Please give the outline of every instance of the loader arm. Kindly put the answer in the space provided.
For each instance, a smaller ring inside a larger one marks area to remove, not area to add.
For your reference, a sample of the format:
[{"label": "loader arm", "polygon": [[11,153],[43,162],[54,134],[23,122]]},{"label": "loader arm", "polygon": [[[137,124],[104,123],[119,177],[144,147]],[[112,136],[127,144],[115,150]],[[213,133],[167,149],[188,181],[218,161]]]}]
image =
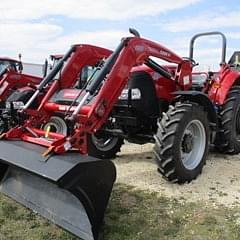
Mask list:
[{"label": "loader arm", "polygon": [[[100,128],[105,121],[111,111],[114,104],[117,100],[128,80],[130,72],[133,67],[137,65],[141,65],[150,57],[155,57],[173,63],[178,64],[178,69],[174,77],[176,82],[184,89],[189,86],[183,84],[183,78],[187,76],[190,78],[191,74],[191,67],[190,63],[185,61],[180,57],[171,51],[164,47],[158,44],[148,40],[139,38],[132,38],[128,40],[127,46],[125,46],[120,54],[107,78],[105,83],[98,94],[94,103],[89,113],[89,121],[93,122],[93,126],[88,130],[93,131]],[[105,109],[104,117],[103,115],[100,119],[95,110],[103,108],[104,107]],[[183,69],[183,65],[187,69]]]},{"label": "loader arm", "polygon": [[79,75],[79,69],[81,69],[86,64],[95,66],[94,65],[101,59],[106,58],[113,52],[111,50],[95,46],[83,44],[79,45],[75,45],[75,52],[70,57],[67,64],[65,66],[62,71],[60,80],[61,88],[68,88],[73,85],[75,84],[76,80]]},{"label": "loader arm", "polygon": [[[71,88],[75,84],[78,77],[79,77],[80,71],[85,65],[95,65],[97,61],[108,57],[112,52],[111,50],[91,45],[80,44],[78,45],[73,45],[69,52],[58,63],[60,67],[54,68],[52,71],[57,74],[60,70],[61,72],[60,79],[55,79],[51,85],[49,90],[41,102],[39,106],[37,111],[39,112],[43,111],[44,105],[58,89]],[[30,103],[27,103],[26,110]],[[47,80],[45,85],[44,83],[43,86],[47,85]],[[61,66],[64,67],[61,71]]]},{"label": "loader arm", "polygon": [[[88,156],[82,158],[76,153],[63,154],[63,156],[49,156],[45,159],[42,155],[44,147],[20,141],[9,141],[0,141],[0,192],[5,194],[45,217],[84,240],[97,240],[104,214],[116,175],[116,171],[112,162],[104,162]],[[82,67],[86,65],[95,65],[97,61],[107,57],[111,54],[110,50],[87,45],[74,45],[52,71],[43,79],[38,87],[35,95],[26,103],[25,108],[18,113],[25,114],[30,106],[32,101],[37,98],[40,92],[45,91],[48,85],[47,92],[40,106],[41,114],[46,114],[42,108],[44,102],[48,100],[54,92],[62,87],[67,88],[72,87],[75,82]],[[55,79],[56,74],[62,70],[61,79]],[[20,130],[18,126],[10,130],[12,132]],[[26,126],[34,118],[33,116],[27,120]],[[38,110],[31,109],[36,115]],[[41,121],[37,116],[35,121]],[[24,130],[20,133],[24,136]],[[14,151],[14,155],[10,154]],[[14,150],[11,148],[15,146]]]},{"label": "loader arm", "polygon": [[[142,64],[151,57],[155,57],[178,65],[174,78],[176,82],[182,89],[186,90],[191,84],[191,63],[187,60],[183,59],[168,49],[154,42],[138,37],[124,38],[118,47],[109,58],[90,86],[86,90],[86,98],[82,100],[77,108],[74,112],[71,120],[75,119],[76,122],[80,123],[80,128],[76,129],[75,134],[68,140],[83,153],[87,153],[86,133],[93,133],[99,130],[108,117],[114,104],[117,100],[128,80],[132,67]],[[85,101],[89,95],[93,95],[99,86],[104,80],[104,83],[92,104],[91,103],[86,106],[84,106]],[[62,146],[56,147],[55,151],[60,152],[64,150],[63,144]],[[87,116],[83,117],[86,113],[86,107],[88,107]],[[164,70],[160,68],[160,72]]]}]

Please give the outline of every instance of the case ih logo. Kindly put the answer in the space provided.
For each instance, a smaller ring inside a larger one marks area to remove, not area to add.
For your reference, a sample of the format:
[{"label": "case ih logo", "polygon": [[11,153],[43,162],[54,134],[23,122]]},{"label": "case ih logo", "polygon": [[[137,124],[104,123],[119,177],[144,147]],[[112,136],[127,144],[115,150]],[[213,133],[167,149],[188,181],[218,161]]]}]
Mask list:
[{"label": "case ih logo", "polygon": [[144,46],[140,45],[137,45],[134,47],[137,52],[143,52],[144,50]]},{"label": "case ih logo", "polygon": [[170,57],[172,55],[170,53],[163,50],[160,50],[160,54],[166,57]]}]

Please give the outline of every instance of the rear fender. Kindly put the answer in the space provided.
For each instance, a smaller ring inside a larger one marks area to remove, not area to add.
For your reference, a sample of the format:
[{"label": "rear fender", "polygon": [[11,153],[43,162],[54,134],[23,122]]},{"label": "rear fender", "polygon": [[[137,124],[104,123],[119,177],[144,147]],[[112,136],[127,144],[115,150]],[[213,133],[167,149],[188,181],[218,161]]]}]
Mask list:
[{"label": "rear fender", "polygon": [[176,97],[177,99],[180,98],[181,100],[193,102],[197,103],[202,106],[203,106],[204,110],[208,113],[208,118],[210,122],[210,127],[212,128],[216,128],[218,123],[218,119],[216,110],[214,105],[206,94],[203,93],[198,91],[177,91],[173,93],[178,97]]},{"label": "rear fender", "polygon": [[222,105],[224,102],[230,89],[233,85],[240,85],[240,73],[235,71],[229,71],[221,77],[220,75],[219,78],[219,84],[213,84],[210,90],[209,91],[209,98],[213,100],[217,105]]}]

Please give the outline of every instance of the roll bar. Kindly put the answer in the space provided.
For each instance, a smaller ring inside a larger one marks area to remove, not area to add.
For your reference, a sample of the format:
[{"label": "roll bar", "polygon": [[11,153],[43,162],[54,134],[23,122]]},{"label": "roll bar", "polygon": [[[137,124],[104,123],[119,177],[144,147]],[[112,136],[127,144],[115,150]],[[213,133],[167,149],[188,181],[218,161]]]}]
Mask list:
[{"label": "roll bar", "polygon": [[205,36],[209,36],[216,35],[221,36],[222,40],[222,50],[221,63],[219,64],[226,64],[226,50],[227,42],[226,37],[223,33],[216,31],[212,32],[206,32],[197,34],[193,36],[190,42],[189,57],[191,59],[193,59],[193,53],[195,40],[200,37]]}]

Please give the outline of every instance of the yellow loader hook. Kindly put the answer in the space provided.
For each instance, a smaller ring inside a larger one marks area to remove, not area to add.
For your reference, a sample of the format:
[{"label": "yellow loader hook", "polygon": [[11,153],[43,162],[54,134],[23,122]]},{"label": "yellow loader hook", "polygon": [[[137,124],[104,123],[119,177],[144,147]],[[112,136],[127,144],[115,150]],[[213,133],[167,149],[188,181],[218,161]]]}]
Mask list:
[{"label": "yellow loader hook", "polygon": [[48,138],[49,137],[49,133],[51,129],[51,128],[50,124],[48,127],[47,125],[47,128],[45,132],[45,138]]}]

